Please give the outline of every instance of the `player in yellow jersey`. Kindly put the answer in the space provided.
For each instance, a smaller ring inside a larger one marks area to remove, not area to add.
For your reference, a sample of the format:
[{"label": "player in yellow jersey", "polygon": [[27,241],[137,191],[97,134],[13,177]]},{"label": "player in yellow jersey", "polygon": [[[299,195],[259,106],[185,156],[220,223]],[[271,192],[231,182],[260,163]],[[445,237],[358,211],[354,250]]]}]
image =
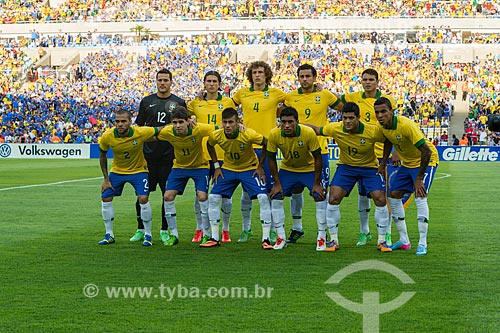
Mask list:
[{"label": "player in yellow jersey", "polygon": [[[223,129],[211,133],[208,140],[207,147],[214,164],[214,184],[209,197],[209,217],[212,236],[210,240],[199,247],[209,247],[220,246],[219,233],[220,204],[223,197],[231,198],[237,186],[241,183],[243,189],[251,199],[258,199],[260,206],[260,218],[262,225],[262,248],[266,250],[273,249],[270,244],[271,212],[269,199],[267,194],[265,173],[263,169],[267,143],[267,138],[248,127],[243,133],[238,130],[238,112],[234,109],[230,108],[224,110],[222,114]],[[214,145],[219,145],[225,152],[222,166],[217,160]],[[255,145],[261,145],[263,154],[258,160],[253,147]]]},{"label": "player in yellow jersey", "polygon": [[374,150],[375,143],[386,141],[380,126],[367,124],[360,120],[360,110],[358,104],[348,101],[342,108],[342,122],[335,122],[322,127],[310,125],[318,135],[330,136],[334,138],[340,149],[340,154],[335,173],[331,183],[329,199],[326,217],[327,225],[331,238],[325,250],[330,251],[335,251],[339,248],[338,231],[338,225],[340,221],[340,204],[344,197],[348,196],[357,182],[363,181],[364,186],[376,205],[375,216],[378,232],[378,240],[377,249],[383,252],[391,252],[392,250],[386,243],[386,232],[390,223],[389,212],[386,201],[386,186],[382,175],[378,174],[379,163]]},{"label": "player in yellow jersey", "polygon": [[169,227],[169,237],[164,244],[168,246],[172,246],[178,244],[179,238],[176,216],[176,210],[174,200],[178,194],[182,195],[189,179],[194,179],[196,193],[200,208],[201,220],[202,218],[201,227],[207,239],[209,238],[208,204],[209,170],[209,164],[203,148],[204,139],[217,128],[215,125],[199,124],[194,127],[190,125],[187,110],[181,106],[176,106],[171,113],[172,125],[169,125],[162,129],[157,137],[160,140],[167,141],[173,146],[175,157],[172,169],[166,184],[166,189],[164,197],[165,214]]},{"label": "player in yellow jersey", "polygon": [[403,164],[391,181],[388,198],[394,222],[400,234],[400,240],[391,246],[392,250],[399,249],[409,250],[411,247],[406,227],[404,207],[402,201],[403,195],[408,192],[414,192],[417,209],[417,218],[420,240],[415,254],[419,256],[427,254],[427,235],[429,216],[429,210],[427,200],[427,195],[433,180],[436,166],[429,166],[432,153],[422,132],[414,122],[406,117],[394,115],[391,100],[381,96],[374,104],[377,120],[383,128],[384,136],[388,139],[384,146],[384,156],[379,171],[385,168],[390,153],[393,146]]},{"label": "player in yellow jersey", "polygon": [[[143,246],[152,246],[152,236],[151,232],[152,224],[152,212],[149,200],[148,170],[147,163],[144,157],[143,148],[144,142],[158,134],[158,128],[132,126],[132,117],[129,111],[123,109],[116,112],[114,121],[116,126],[107,130],[102,136],[99,144],[100,154],[100,165],[104,178],[101,190],[102,206],[102,214],[106,231],[105,237],[98,243],[101,245],[107,245],[115,242],[113,230],[114,212],[112,201],[115,196],[120,196],[123,190],[124,185],[128,182],[134,187],[140,206],[141,212],[141,216],[144,226],[144,237]],[[113,151],[114,157],[110,171],[108,176],[108,165],[106,153],[110,149]]]},{"label": "player in yellow jersey", "polygon": [[[387,167],[387,188],[390,188],[391,181],[398,171],[401,165],[401,161],[396,153],[392,153],[389,163]],[[436,148],[429,139],[425,139],[427,140],[427,144],[431,150],[432,154],[431,153],[431,158],[429,162],[429,166],[435,167],[436,171],[439,163],[439,156],[438,152]],[[405,210],[407,209],[411,202],[413,197],[412,193],[405,193],[402,198],[403,205]],[[390,232],[390,226],[387,231]]]},{"label": "player in yellow jersey", "polygon": [[[217,125],[221,128],[222,122],[222,111],[227,108],[234,108],[235,105],[232,99],[224,96],[219,92],[222,81],[220,74],[216,71],[208,71],[205,75],[203,79],[205,90],[201,98],[197,98],[190,102],[187,107],[189,116],[195,116],[198,123]],[[221,242],[230,242],[229,227],[230,217],[232,209],[232,202],[231,198],[223,198],[222,203],[222,233]],[[196,230],[192,242],[201,242],[203,237],[200,209],[200,206],[196,198],[194,206],[196,221]],[[222,161],[224,153],[220,147],[216,146],[216,151],[219,161]],[[203,145],[207,160],[212,161],[206,150],[206,144],[207,138],[204,138]],[[213,175],[214,168],[211,164],[211,174]],[[208,240],[205,237],[204,241]]]},{"label": "player in yellow jersey", "polygon": [[[269,167],[274,178],[274,184],[270,193],[273,218],[278,235],[277,241],[274,245],[274,250],[280,250],[286,247],[286,236],[284,227],[285,217],[283,206],[283,200],[285,196],[291,196],[294,189],[307,187],[316,204],[316,218],[318,226],[317,251],[323,251],[326,247],[326,191],[321,182],[322,161],[321,150],[316,134],[311,128],[298,124],[298,112],[292,107],[285,107],[280,114],[280,127],[272,130],[269,138],[268,149]],[[276,155],[278,149],[282,152],[283,158],[281,162],[279,173],[277,168]]]},{"label": "player in yellow jersey", "polygon": [[[396,102],[389,96],[384,94],[378,89],[379,79],[378,72],[371,68],[363,70],[361,77],[361,83],[364,91],[360,91],[342,95],[341,99],[343,103],[350,102],[356,103],[360,109],[360,120],[365,123],[372,124],[377,124],[373,103],[380,97],[386,97],[391,101],[394,110],[396,107]],[[357,246],[365,245],[372,237],[369,230],[369,225],[370,201],[364,188],[363,181],[358,183],[358,208],[360,220],[360,231]],[[375,145],[375,151],[377,158],[381,159],[383,155],[383,144],[379,143]],[[391,236],[388,232],[385,239],[390,246],[391,243]]]},{"label": "player in yellow jersey", "polygon": [[[241,110],[243,115],[243,125],[256,131],[267,138],[272,129],[276,127],[276,119],[278,115],[278,108],[279,104],[284,102],[286,95],[284,92],[276,88],[270,87],[271,81],[273,75],[270,65],[263,61],[257,61],[250,64],[246,71],[246,77],[250,83],[250,87],[245,87],[238,90],[232,98],[235,103],[241,106]],[[244,231],[240,237],[240,241],[246,241],[251,233],[250,227],[251,213],[252,203],[247,193],[243,191],[241,201],[241,206]],[[266,160],[264,167],[266,173],[267,185],[268,192],[272,187],[272,178]],[[260,158],[262,151],[259,146],[254,146],[256,154]],[[272,229],[271,236],[272,243],[276,240],[276,232]]]},{"label": "player in yellow jersey", "polygon": [[[334,108],[340,110],[343,104],[334,94],[327,90],[317,90],[315,83],[317,76],[317,72],[315,68],[309,64],[301,64],[297,70],[297,75],[300,86],[300,88],[287,94],[284,105],[293,107],[298,111],[299,123],[310,124],[320,127],[327,125],[328,113],[328,108]],[[293,226],[289,237],[286,243],[294,243],[304,235],[302,224],[303,189],[293,190],[290,208],[293,221]],[[322,157],[322,184],[324,188],[328,188],[330,180],[330,175],[328,151],[328,143],[325,137],[318,138],[320,144]]]}]

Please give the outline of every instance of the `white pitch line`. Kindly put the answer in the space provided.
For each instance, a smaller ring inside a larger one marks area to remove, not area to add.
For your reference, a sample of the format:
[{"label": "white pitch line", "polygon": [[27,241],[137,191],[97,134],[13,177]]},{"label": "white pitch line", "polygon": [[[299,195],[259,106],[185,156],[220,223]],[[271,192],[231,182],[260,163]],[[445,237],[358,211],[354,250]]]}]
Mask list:
[{"label": "white pitch line", "polygon": [[35,187],[42,187],[54,185],[58,185],[66,183],[80,182],[82,181],[93,180],[102,179],[102,177],[96,177],[92,178],[86,178],[73,180],[69,180],[57,182],[42,184],[36,184],[20,186],[5,188],[0,188],[0,191],[4,191],[17,189],[21,189]]},{"label": "white pitch line", "polygon": [[444,175],[442,176],[436,177],[433,179],[440,179],[447,178],[453,176],[450,174],[442,173],[438,173],[437,171],[436,175],[439,174]]}]

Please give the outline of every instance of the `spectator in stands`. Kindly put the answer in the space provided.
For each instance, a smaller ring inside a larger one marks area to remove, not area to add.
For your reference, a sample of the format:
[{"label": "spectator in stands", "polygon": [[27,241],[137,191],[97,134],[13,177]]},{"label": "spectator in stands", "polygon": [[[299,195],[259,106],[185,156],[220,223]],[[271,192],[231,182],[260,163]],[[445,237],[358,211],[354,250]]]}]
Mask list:
[{"label": "spectator in stands", "polygon": [[469,141],[465,134],[463,134],[461,139],[459,141],[459,145],[462,146],[467,146],[469,145]]},{"label": "spectator in stands", "polygon": [[446,131],[444,132],[443,133],[440,138],[440,145],[447,145],[448,143],[448,135]]},{"label": "spectator in stands", "polygon": [[488,134],[485,128],[481,127],[479,130],[479,145],[483,146],[487,144],[488,140]]}]

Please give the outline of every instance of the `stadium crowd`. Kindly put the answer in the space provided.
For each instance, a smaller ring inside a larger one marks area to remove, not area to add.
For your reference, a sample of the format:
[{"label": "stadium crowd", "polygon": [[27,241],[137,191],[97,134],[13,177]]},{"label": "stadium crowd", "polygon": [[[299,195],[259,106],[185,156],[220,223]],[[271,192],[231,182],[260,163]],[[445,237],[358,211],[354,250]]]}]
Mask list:
[{"label": "stadium crowd", "polygon": [[[39,76],[16,93],[12,90],[5,94],[0,104],[2,135],[12,142],[97,142],[99,134],[111,124],[113,111],[122,107],[137,110],[140,99],[154,89],[152,74],[164,66],[170,68],[174,74],[174,92],[190,101],[202,87],[202,78],[205,72],[215,68],[222,74],[224,94],[230,96],[232,92],[246,84],[244,77],[245,63],[229,63],[231,52],[227,46],[189,46],[149,48],[145,57],[113,49],[92,53],[69,71],[68,75],[57,78],[50,76]],[[484,74],[498,72],[499,60],[492,55],[486,63],[456,64],[442,64],[442,54],[419,44],[402,47],[392,46],[377,46],[373,54],[361,54],[353,48],[336,45],[286,45],[278,47],[273,55],[274,85],[287,92],[297,87],[296,69],[302,62],[309,62],[318,69],[320,82],[327,88],[338,95],[360,90],[359,76],[364,67],[376,67],[381,76],[381,89],[392,94],[397,102],[399,110],[427,128],[447,126],[453,110],[454,96],[459,97],[456,91],[457,81],[468,80],[473,84],[481,82],[492,87],[498,84],[498,75]],[[332,111],[331,120],[337,120],[337,114]]]},{"label": "stadium crowd", "polygon": [[[240,32],[217,33],[194,35],[190,37],[180,36],[154,36],[150,33],[142,32],[140,43],[146,45],[174,45],[187,44],[210,45],[252,45],[275,44],[383,44],[406,41],[405,33],[380,31],[382,32],[364,30],[356,31],[341,30],[321,31],[304,30],[300,31],[290,31],[267,29],[258,33]],[[137,37],[132,34],[107,34],[96,31],[84,33],[65,33],[44,35],[35,30],[31,30],[29,38],[15,39],[2,42],[12,47],[59,47],[100,46],[114,45],[119,46],[136,45],[138,42]],[[500,34],[495,33],[475,32],[469,37],[463,38],[461,30],[452,29],[448,26],[430,26],[419,28],[415,31],[415,38],[414,42],[436,44],[460,44],[465,43],[492,44],[500,42]]]},{"label": "stadium crowd", "polygon": [[417,18],[426,17],[497,17],[500,12],[500,4],[496,1],[459,0],[451,1],[441,1],[437,0],[423,1],[416,0],[406,1],[385,1],[379,0],[363,3],[344,0],[288,1],[268,0],[233,0],[217,1],[213,0],[183,1],[136,0],[123,2],[118,0],[108,1],[77,1],[69,0],[56,7],[50,7],[46,1],[38,0],[30,0],[18,1],[6,0],[1,2],[0,22],[5,24],[31,22],[72,22],[85,21],[108,22],[133,21],[156,21],[172,19],[204,20],[246,18],[256,19],[267,18],[313,18],[347,16],[380,18],[397,17]]}]

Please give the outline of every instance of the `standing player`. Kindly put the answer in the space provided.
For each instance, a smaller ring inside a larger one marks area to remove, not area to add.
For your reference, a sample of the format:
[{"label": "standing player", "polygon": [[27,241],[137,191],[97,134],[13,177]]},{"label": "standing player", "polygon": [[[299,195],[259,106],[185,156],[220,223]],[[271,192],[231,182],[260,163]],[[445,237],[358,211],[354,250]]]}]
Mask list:
[{"label": "standing player", "polygon": [[[318,227],[317,245],[316,250],[323,251],[326,247],[326,191],[321,182],[322,165],[321,148],[315,133],[310,127],[298,125],[298,112],[292,107],[285,107],[280,114],[280,127],[272,130],[269,138],[268,149],[269,168],[274,179],[274,185],[270,193],[273,219],[277,230],[278,237],[273,249],[279,250],[286,247],[286,236],[284,227],[285,215],[283,207],[283,200],[285,196],[292,196],[292,189],[307,187],[316,204],[316,216]],[[276,160],[277,149],[281,150],[283,158],[281,162],[279,173]]]},{"label": "standing player", "polygon": [[[376,70],[370,68],[364,70],[361,76],[361,80],[363,91],[356,92],[342,95],[341,99],[343,103],[352,102],[356,103],[360,109],[360,120],[365,123],[374,125],[377,124],[377,120],[374,109],[374,102],[381,97],[385,97],[390,100],[394,110],[396,107],[396,103],[390,96],[383,94],[378,88],[379,80],[379,76]],[[360,232],[358,241],[356,245],[359,246],[365,245],[372,237],[369,230],[369,225],[370,201],[368,197],[362,181],[358,183],[358,208],[360,220]],[[375,153],[378,159],[381,159],[383,155],[383,144],[378,142],[375,146]],[[391,245],[391,235],[387,232],[386,237],[387,244]]]},{"label": "standing player", "polygon": [[[98,243],[101,245],[107,245],[115,242],[113,230],[114,212],[112,201],[115,196],[120,196],[123,190],[125,183],[129,183],[134,187],[138,200],[140,208],[140,215],[144,225],[144,237],[143,246],[152,246],[152,236],[151,232],[152,222],[152,212],[148,197],[149,193],[147,164],[144,158],[143,149],[144,142],[149,139],[158,134],[158,128],[132,126],[132,117],[129,111],[125,110],[118,110],[115,116],[115,127],[107,130],[101,138],[99,145],[100,151],[100,165],[104,178],[102,186],[102,214],[106,231],[105,237]],[[113,152],[114,157],[109,175],[108,174],[107,152],[110,147]]]},{"label": "standing player", "polygon": [[379,162],[375,155],[374,146],[376,142],[384,142],[385,138],[380,126],[366,124],[360,121],[360,110],[357,104],[348,101],[342,108],[342,122],[335,122],[322,127],[310,125],[318,135],[330,136],[334,138],[340,149],[340,155],[335,174],[331,182],[329,201],[327,209],[326,220],[331,239],[327,246],[326,251],[335,251],[339,248],[338,231],[338,225],[340,221],[340,204],[343,198],[348,196],[356,183],[362,181],[368,193],[376,205],[375,215],[378,231],[378,250],[385,252],[393,251],[386,243],[386,230],[390,223],[389,212],[386,202],[386,195],[385,182],[382,176],[378,174]]},{"label": "standing player", "polygon": [[[327,125],[328,112],[328,108],[335,108],[340,110],[343,104],[334,94],[327,90],[316,91],[315,83],[317,76],[317,72],[315,68],[308,64],[303,64],[297,68],[297,75],[300,86],[300,88],[291,92],[286,96],[285,105],[293,107],[298,111],[299,123],[306,123],[321,127]],[[293,190],[290,209],[293,221],[293,227],[287,242],[294,243],[304,235],[302,224],[303,189]],[[325,189],[329,187],[330,175],[327,138],[322,138],[318,138],[321,149],[323,170],[322,171],[322,184]]]},{"label": "standing player", "polygon": [[408,192],[415,192],[415,201],[417,208],[417,217],[420,239],[416,252],[418,256],[427,254],[427,235],[429,216],[429,210],[427,202],[427,195],[433,180],[435,172],[435,167],[429,165],[432,153],[423,134],[413,121],[404,117],[394,115],[391,100],[381,96],[374,104],[375,111],[378,121],[383,128],[384,136],[388,139],[384,147],[384,156],[378,171],[384,170],[393,145],[402,161],[402,165],[391,181],[391,187],[388,199],[391,209],[394,222],[400,234],[400,240],[392,245],[391,249],[404,249],[409,250],[411,247],[407,232],[404,209],[402,199],[403,195]]},{"label": "standing player", "polygon": [[[221,114],[224,109],[229,108],[235,108],[234,102],[229,98],[221,95],[219,91],[222,81],[220,74],[216,71],[208,71],[205,75],[203,80],[205,88],[205,92],[201,98],[196,98],[187,105],[189,115],[195,116],[198,123],[208,124],[222,126],[222,118]],[[232,198],[222,198],[222,218],[223,224],[221,242],[230,242],[229,227],[230,217],[232,209]],[[196,232],[191,242],[202,242],[202,237],[200,207],[198,200],[195,200]],[[216,146],[217,157],[219,161],[223,161],[224,152],[220,147]],[[207,138],[203,138],[203,146],[207,160],[212,161],[206,150],[206,144]],[[213,174],[213,169],[211,166],[211,173]]]},{"label": "standing player", "polygon": [[[199,247],[209,247],[220,246],[219,238],[220,206],[223,197],[230,198],[237,186],[241,183],[244,191],[249,195],[250,199],[258,199],[260,206],[260,217],[262,225],[262,248],[266,250],[273,249],[270,244],[271,212],[270,204],[265,184],[266,180],[263,165],[265,158],[267,139],[261,134],[248,127],[243,133],[238,130],[238,114],[235,109],[229,108],[222,112],[223,129],[218,130],[210,134],[207,145],[215,169],[214,176],[214,185],[209,196],[209,217],[211,228],[211,239]],[[218,161],[214,145],[219,145],[225,152],[222,167]],[[253,148],[256,144],[261,145],[263,154],[258,160]]]},{"label": "standing player", "polygon": [[[264,136],[268,137],[272,129],[276,127],[276,119],[278,115],[278,107],[280,103],[284,102],[286,95],[284,92],[276,88],[270,87],[271,81],[273,75],[270,65],[263,61],[257,61],[250,64],[246,71],[246,77],[250,83],[250,87],[240,88],[232,98],[237,105],[241,105],[241,109],[243,114],[243,125],[248,128],[252,128]],[[252,203],[247,193],[243,190],[241,201],[241,208],[243,219],[243,231],[238,242],[245,242],[251,234],[251,213]],[[272,187],[272,178],[269,171],[267,161],[263,166],[266,173],[267,185],[268,192]],[[260,158],[262,151],[259,146],[254,146],[256,154]],[[275,231],[271,231],[271,241],[275,241],[276,235]]]},{"label": "standing player", "polygon": [[172,246],[178,244],[179,240],[176,217],[176,210],[174,201],[177,194],[182,195],[189,179],[193,179],[200,208],[201,221],[200,226],[207,236],[209,230],[208,209],[209,163],[203,151],[204,138],[216,129],[216,125],[200,124],[193,127],[189,124],[189,117],[186,109],[181,106],[176,106],[171,113],[172,124],[162,129],[158,136],[158,140],[164,140],[170,142],[174,149],[175,157],[173,167],[169,175],[164,196],[165,215],[169,226],[169,237],[164,244],[168,246]]},{"label": "standing player", "polygon": [[[157,92],[145,97],[141,100],[136,123],[141,126],[164,126],[170,123],[170,112],[178,105],[186,107],[185,101],[171,93],[172,77],[172,73],[167,69],[162,69],[156,73],[156,80]],[[162,198],[165,192],[165,184],[173,164],[174,155],[172,146],[167,142],[148,142],[144,144],[144,154],[148,165],[149,173],[149,181],[150,191],[155,191],[158,184],[162,192]],[[136,231],[130,241],[140,241],[144,236],[144,226],[139,213],[139,202],[137,201],[136,206],[138,226]],[[160,232],[160,241],[165,242],[169,239],[168,230],[168,224],[165,215],[165,209],[162,201],[162,226]]]}]

